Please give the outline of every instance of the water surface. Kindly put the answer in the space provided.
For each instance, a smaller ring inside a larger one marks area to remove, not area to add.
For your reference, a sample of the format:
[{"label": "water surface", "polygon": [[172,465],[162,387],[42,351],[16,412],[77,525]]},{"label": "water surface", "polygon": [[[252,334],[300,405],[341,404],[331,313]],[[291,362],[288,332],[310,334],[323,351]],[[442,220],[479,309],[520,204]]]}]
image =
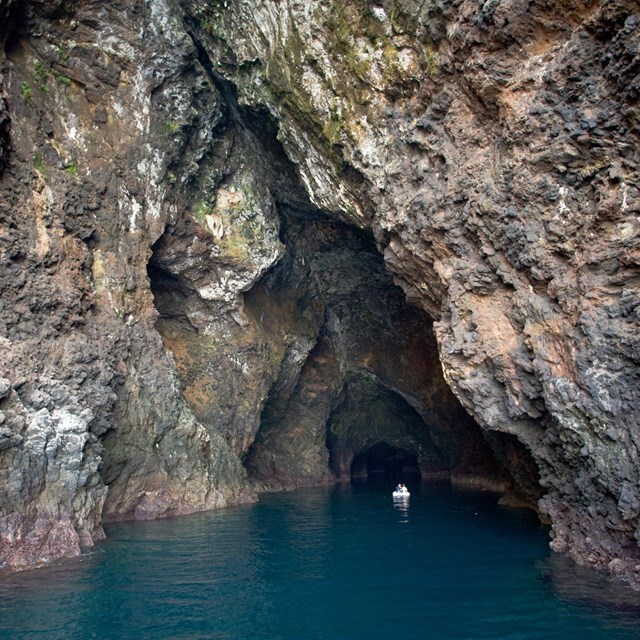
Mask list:
[{"label": "water surface", "polygon": [[408,505],[391,500],[391,486],[370,484],[311,489],[263,496],[258,504],[160,521],[112,525],[107,528],[108,539],[92,554],[45,569],[0,578],[0,639],[154,639],[303,640],[424,639],[444,640],[627,639],[640,637],[637,596],[549,554],[548,532],[530,512],[499,507],[492,495],[453,491],[446,486],[409,485],[412,495]]}]

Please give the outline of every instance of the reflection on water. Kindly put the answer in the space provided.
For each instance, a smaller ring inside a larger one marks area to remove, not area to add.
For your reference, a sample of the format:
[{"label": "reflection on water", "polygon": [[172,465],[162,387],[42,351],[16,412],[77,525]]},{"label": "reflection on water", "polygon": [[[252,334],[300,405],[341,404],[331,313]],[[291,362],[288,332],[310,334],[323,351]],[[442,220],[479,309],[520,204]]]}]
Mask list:
[{"label": "reflection on water", "polygon": [[595,611],[613,615],[622,623],[636,627],[640,621],[640,593],[627,588],[596,572],[590,568],[578,566],[565,556],[554,554],[537,564],[547,586],[555,596],[569,603],[582,606],[587,606]]},{"label": "reflection on water", "polygon": [[409,522],[409,515],[410,497],[393,497],[393,505],[396,510],[401,514],[401,522],[405,523]]}]

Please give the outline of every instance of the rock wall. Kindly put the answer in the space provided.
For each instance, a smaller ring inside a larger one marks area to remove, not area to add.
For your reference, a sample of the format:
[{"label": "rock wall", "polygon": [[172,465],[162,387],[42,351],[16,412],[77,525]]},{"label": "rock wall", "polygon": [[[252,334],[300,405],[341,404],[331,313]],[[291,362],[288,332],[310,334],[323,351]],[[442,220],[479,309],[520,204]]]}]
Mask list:
[{"label": "rock wall", "polygon": [[236,83],[241,103],[266,106],[280,124],[279,137],[302,176],[313,201],[358,225],[371,226],[387,265],[409,298],[433,316],[445,377],[463,404],[489,434],[510,434],[533,455],[545,494],[539,506],[552,522],[552,548],[636,582],[638,527],[638,300],[638,17],[635,2],[592,2],[360,2],[325,3],[276,2],[217,5],[186,4],[199,21],[197,31],[218,72]]},{"label": "rock wall", "polygon": [[[635,1],[460,0],[354,0],[314,3],[286,0],[152,0],[0,2],[4,54],[0,84],[1,333],[5,368],[0,390],[0,566],[23,567],[79,551],[101,537],[101,518],[149,518],[211,508],[253,498],[255,489],[334,481],[367,449],[381,442],[414,454],[423,470],[481,476],[534,501],[552,524],[552,548],[640,585],[640,479],[638,475],[638,214],[639,28]],[[379,402],[364,431],[355,416]],[[405,427],[375,418],[396,413]]]},{"label": "rock wall", "polygon": [[[154,327],[157,316],[147,274],[151,248],[172,218],[196,215],[196,196],[189,195],[191,186],[207,181],[216,168],[207,154],[224,115],[221,98],[197,58],[193,44],[165,3],[56,3],[15,5],[16,30],[7,45],[2,78],[10,120],[10,149],[1,181],[2,254],[1,315],[4,370],[0,435],[0,565],[19,568],[78,552],[102,537],[101,518],[150,518],[221,506],[230,501],[253,499],[241,463],[224,437],[200,424],[183,400],[174,361]],[[204,198],[204,187],[193,190]]]}]

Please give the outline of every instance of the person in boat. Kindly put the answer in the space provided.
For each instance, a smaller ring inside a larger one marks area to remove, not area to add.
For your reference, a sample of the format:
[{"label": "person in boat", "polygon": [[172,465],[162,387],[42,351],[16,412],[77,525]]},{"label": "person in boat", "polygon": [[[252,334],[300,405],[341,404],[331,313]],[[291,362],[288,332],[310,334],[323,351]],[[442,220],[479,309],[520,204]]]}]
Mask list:
[{"label": "person in boat", "polygon": [[397,492],[401,492],[402,490],[403,485],[399,483],[396,487],[395,490]]}]

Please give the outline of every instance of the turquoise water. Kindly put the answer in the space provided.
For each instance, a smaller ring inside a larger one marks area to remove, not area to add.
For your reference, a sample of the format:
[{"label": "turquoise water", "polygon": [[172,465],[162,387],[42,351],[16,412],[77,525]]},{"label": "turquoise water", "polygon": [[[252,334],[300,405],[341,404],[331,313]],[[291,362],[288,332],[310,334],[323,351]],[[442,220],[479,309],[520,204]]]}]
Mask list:
[{"label": "turquoise water", "polygon": [[452,490],[442,486],[413,486],[409,505],[393,504],[387,484],[339,486],[263,496],[258,504],[163,521],[109,525],[108,540],[90,555],[37,571],[5,576],[0,580],[0,639],[166,639],[301,640],[424,639],[444,640],[623,639],[640,637],[640,620],[634,595],[548,554],[548,531],[529,512],[498,507],[493,496]]}]

